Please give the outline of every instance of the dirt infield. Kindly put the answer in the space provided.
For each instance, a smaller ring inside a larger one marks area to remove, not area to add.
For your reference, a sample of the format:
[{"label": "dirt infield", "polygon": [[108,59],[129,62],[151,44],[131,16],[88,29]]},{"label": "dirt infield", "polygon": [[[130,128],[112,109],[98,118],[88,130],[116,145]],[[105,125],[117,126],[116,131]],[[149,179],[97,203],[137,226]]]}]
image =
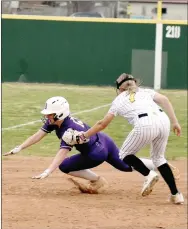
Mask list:
[{"label": "dirt infield", "polygon": [[141,197],[140,192],[143,182],[143,178],[137,172],[129,173],[120,172],[105,163],[93,170],[103,176],[108,180],[110,185],[109,190],[105,193],[96,195],[82,194],[67,180],[67,176],[58,171],[54,172],[50,177],[44,180],[32,180],[31,177],[43,171],[51,162],[52,158],[23,157],[17,155],[5,159],[2,164],[2,229],[138,229],[155,229],[159,228],[172,229],[187,229],[187,160],[182,160],[171,162],[180,169],[181,177],[178,184],[185,197],[185,205],[177,206],[171,204],[166,201],[169,194],[168,189],[161,178],[151,195],[147,197]]}]

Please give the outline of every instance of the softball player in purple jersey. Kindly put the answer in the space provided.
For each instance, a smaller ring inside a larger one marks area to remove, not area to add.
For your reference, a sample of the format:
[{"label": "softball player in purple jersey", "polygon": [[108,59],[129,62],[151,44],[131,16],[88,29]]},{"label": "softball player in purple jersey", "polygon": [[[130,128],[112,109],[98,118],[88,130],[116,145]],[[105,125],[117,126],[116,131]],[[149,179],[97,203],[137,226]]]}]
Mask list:
[{"label": "softball player in purple jersey", "polygon": [[[151,144],[151,150],[150,152],[151,158],[155,166],[159,171],[169,188],[171,193],[170,201],[175,204],[182,204],[184,201],[183,195],[178,191],[172,171],[165,157],[165,152],[170,130],[170,120],[172,125],[173,130],[178,137],[181,133],[181,129],[172,106],[167,97],[150,89],[140,88],[137,79],[130,75],[123,73],[118,78],[116,81],[118,93],[119,94],[114,100],[108,112],[104,118],[96,123],[92,128],[85,132],[71,137],[78,142],[84,142],[93,135],[107,127],[115,116],[119,115],[125,118],[134,127],[125,140],[119,152],[119,157],[127,164],[131,166],[145,177],[145,181],[141,193],[143,197],[150,194],[155,184],[159,178],[158,174],[154,171],[150,171],[135,154],[146,145]],[[160,106],[165,109],[168,115],[160,108]]]},{"label": "softball player in purple jersey", "polygon": [[[83,144],[79,144],[72,140],[72,136],[78,133],[82,132],[87,131],[90,127],[78,119],[71,116],[70,115],[69,105],[66,99],[62,97],[52,97],[46,101],[45,108],[40,112],[44,115],[45,119],[44,118],[45,123],[38,132],[33,135],[27,139],[24,143],[5,154],[6,155],[17,153],[22,150],[36,143],[49,133],[55,131],[57,136],[60,140],[60,148],[51,164],[44,172],[37,176],[32,177],[35,179],[43,179],[47,177],[58,167],[63,172],[70,175],[82,178],[89,180],[89,184],[85,185],[72,180],[78,187],[81,191],[91,193],[96,193],[104,187],[107,187],[107,182],[104,178],[99,176],[90,170],[89,169],[97,166],[106,161],[117,169],[124,172],[132,172],[132,167],[128,165],[119,159],[119,149],[115,144],[110,137],[103,133],[99,133],[95,134],[88,140]],[[81,153],[66,158],[68,152],[72,150],[73,146]],[[154,169],[154,166],[151,160],[147,159],[141,159],[146,165],[150,169]]]},{"label": "softball player in purple jersey", "polygon": [[[93,193],[97,193],[98,190],[107,185],[107,181],[90,170],[89,169],[97,166],[106,161],[117,169],[124,172],[131,172],[132,168],[119,159],[119,150],[118,148],[110,137],[103,133],[99,133],[95,134],[88,140],[82,144],[78,144],[71,140],[69,137],[82,131],[87,131],[90,127],[81,121],[71,116],[70,115],[69,105],[66,99],[62,97],[52,97],[46,101],[45,108],[41,112],[45,118],[45,123],[40,130],[30,137],[19,146],[15,147],[16,148],[3,155],[5,156],[17,153],[26,148],[38,142],[45,136],[55,130],[57,136],[60,140],[60,148],[55,157],[53,161],[50,165],[44,172],[37,176],[32,177],[38,179],[42,179],[48,177],[58,166],[60,170],[65,173],[73,176],[83,178],[90,181],[86,186],[79,184],[77,184],[80,190],[84,192]],[[80,152],[80,154],[72,155],[74,156],[67,157],[68,152],[72,150],[73,146],[75,146],[76,150]],[[155,169],[154,168],[152,161],[148,159],[142,159],[144,163],[146,163],[147,167],[151,169]]]}]

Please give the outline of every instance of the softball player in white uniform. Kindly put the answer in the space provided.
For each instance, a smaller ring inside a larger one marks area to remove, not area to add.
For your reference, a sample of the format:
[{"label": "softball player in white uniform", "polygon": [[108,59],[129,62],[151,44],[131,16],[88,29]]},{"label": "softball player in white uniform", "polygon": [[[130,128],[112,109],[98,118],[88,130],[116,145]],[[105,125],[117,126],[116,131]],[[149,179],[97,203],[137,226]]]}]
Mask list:
[{"label": "softball player in white uniform", "polygon": [[[103,130],[112,120],[115,116],[119,115],[127,119],[129,123],[133,125],[133,129],[125,140],[120,150],[119,156],[123,161],[131,166],[136,170],[146,177],[142,191],[142,197],[150,194],[154,185],[158,180],[158,174],[154,171],[150,171],[135,155],[140,149],[149,144],[151,144],[151,158],[154,164],[158,169],[171,191],[171,202],[178,204],[182,204],[184,201],[183,195],[178,191],[171,168],[169,166],[164,156],[169,135],[170,129],[170,119],[174,131],[179,137],[181,133],[181,128],[176,117],[172,106],[167,97],[158,93],[153,90],[140,88],[137,80],[130,75],[123,73],[116,81],[118,92],[119,95],[115,98],[108,112],[104,118],[96,123],[93,127],[86,132],[77,136],[77,141],[89,138],[92,135],[99,131]],[[158,104],[166,110],[168,117],[165,113],[158,105]]]},{"label": "softball player in white uniform", "polygon": [[168,139],[170,128],[170,122],[168,117],[157,105],[153,100],[155,93],[153,90],[148,89],[144,89],[138,88],[137,92],[130,96],[128,91],[126,91],[120,94],[113,102],[109,112],[115,116],[119,115],[124,117],[128,122],[134,126],[133,130],[130,133],[124,142],[120,150],[120,158],[123,159],[130,154],[135,154],[146,145],[152,143],[151,157],[155,166],[158,167],[166,162],[164,155]]}]

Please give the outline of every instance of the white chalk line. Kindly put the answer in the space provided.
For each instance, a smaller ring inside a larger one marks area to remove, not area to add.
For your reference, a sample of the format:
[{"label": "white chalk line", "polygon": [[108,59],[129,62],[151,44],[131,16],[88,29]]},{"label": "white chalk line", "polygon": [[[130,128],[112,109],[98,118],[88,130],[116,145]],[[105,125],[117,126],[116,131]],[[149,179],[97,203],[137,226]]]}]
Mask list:
[{"label": "white chalk line", "polygon": [[[13,126],[5,128],[2,128],[2,131],[15,129],[21,127],[35,124],[36,123],[41,122],[41,120],[36,120],[34,121],[28,122],[26,123]],[[99,106],[94,108],[81,111],[73,113],[70,115],[75,115],[85,113],[91,112],[108,106],[111,104],[104,104],[106,105]]]}]

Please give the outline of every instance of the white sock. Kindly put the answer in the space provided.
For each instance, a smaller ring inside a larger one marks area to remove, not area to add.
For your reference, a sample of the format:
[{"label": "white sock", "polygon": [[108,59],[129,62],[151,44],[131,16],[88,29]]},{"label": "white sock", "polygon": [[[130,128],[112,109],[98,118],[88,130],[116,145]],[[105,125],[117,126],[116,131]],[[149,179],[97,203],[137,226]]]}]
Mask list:
[{"label": "white sock", "polygon": [[156,170],[156,169],[151,159],[144,158],[140,158],[140,159],[145,165],[149,170]]},{"label": "white sock", "polygon": [[68,173],[69,175],[85,179],[90,181],[94,181],[98,180],[99,176],[90,170],[88,169],[84,169],[86,170],[74,171]]}]

